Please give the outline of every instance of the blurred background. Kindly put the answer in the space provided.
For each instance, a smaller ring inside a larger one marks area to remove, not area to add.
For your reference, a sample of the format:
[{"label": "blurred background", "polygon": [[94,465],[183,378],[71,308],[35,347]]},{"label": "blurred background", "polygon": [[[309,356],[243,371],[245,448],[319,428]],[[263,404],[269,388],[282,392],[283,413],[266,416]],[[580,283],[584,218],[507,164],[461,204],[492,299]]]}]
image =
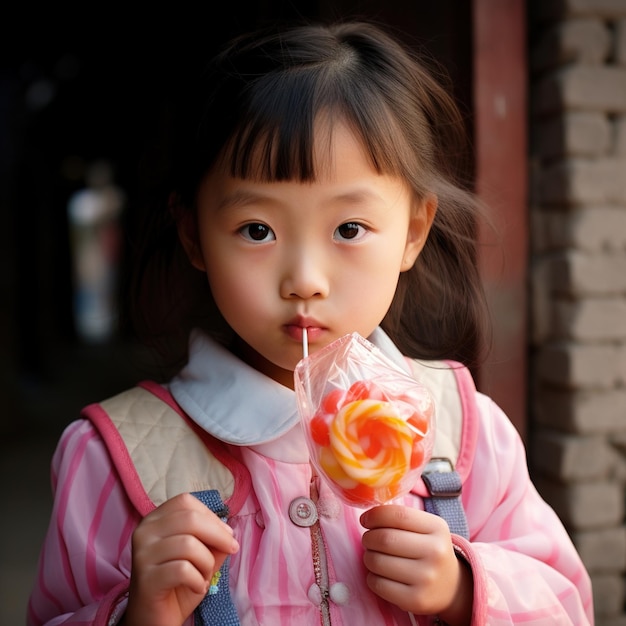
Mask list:
[{"label": "blurred background", "polygon": [[497,242],[481,231],[481,266],[495,321],[490,359],[475,373],[480,387],[499,401],[529,446],[531,472],[575,540],[593,577],[600,625],[624,626],[626,547],[623,504],[626,475],[622,452],[626,445],[626,189],[618,184],[626,170],[626,0],[441,0],[435,3],[424,0],[238,0],[228,3],[131,10],[128,5],[84,5],[80,9],[13,7],[6,11],[0,55],[0,389],[5,406],[0,415],[0,485],[4,513],[0,518],[0,626],[22,624],[51,505],[49,465],[58,436],[83,407],[124,389],[142,379],[167,375],[120,321],[142,193],[142,173],[169,97],[227,38],[260,23],[360,15],[396,28],[406,42],[444,66],[465,118],[475,151],[471,168],[477,191],[494,209],[495,223],[503,229]]}]

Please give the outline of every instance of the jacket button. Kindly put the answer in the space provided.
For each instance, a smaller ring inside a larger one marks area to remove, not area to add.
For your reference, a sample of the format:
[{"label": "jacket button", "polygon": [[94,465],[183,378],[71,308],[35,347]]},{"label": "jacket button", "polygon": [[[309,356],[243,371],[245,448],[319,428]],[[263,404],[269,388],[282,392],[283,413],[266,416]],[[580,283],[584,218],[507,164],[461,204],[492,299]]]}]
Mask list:
[{"label": "jacket button", "polygon": [[304,497],[298,497],[293,500],[289,506],[289,517],[294,524],[301,527],[309,527],[315,524],[318,519],[318,513],[314,502],[308,498]]},{"label": "jacket button", "polygon": [[331,601],[338,605],[344,605],[348,603],[350,596],[350,592],[348,587],[345,583],[337,582],[331,585],[329,592],[329,594]]},{"label": "jacket button", "polygon": [[319,607],[322,601],[322,596],[320,588],[315,582],[310,587],[308,591],[308,597],[312,604]]}]

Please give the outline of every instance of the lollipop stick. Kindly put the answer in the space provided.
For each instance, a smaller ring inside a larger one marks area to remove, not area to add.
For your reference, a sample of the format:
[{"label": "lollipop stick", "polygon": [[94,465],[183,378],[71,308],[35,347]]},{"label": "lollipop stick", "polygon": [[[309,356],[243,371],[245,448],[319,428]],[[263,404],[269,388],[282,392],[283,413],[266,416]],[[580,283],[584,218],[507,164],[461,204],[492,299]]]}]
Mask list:
[{"label": "lollipop stick", "polygon": [[[303,382],[307,400],[308,403],[311,397],[310,390],[309,365],[307,360],[304,365],[304,380]],[[308,335],[307,328],[303,326],[302,331],[302,346],[303,358],[308,357]]]}]

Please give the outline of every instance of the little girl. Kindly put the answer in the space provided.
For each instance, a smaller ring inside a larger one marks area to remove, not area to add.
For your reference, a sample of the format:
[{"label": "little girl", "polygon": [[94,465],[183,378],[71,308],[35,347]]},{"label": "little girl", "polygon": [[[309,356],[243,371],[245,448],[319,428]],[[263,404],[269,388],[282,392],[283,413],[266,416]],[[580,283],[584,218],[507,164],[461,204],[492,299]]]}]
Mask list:
[{"label": "little girl", "polygon": [[[562,525],[530,483],[522,441],[500,408],[473,388],[466,366],[479,349],[484,313],[472,235],[480,204],[461,184],[459,157],[463,122],[451,99],[414,56],[376,26],[353,22],[251,34],[233,41],[215,60],[186,105],[171,144],[171,178],[163,178],[168,200],[150,216],[135,290],[136,312],[146,336],[188,343],[183,368],[164,386],[151,381],[87,409],[63,434],[53,460],[54,508],[28,613],[28,624],[188,626],[192,624],[293,625],[388,624],[592,624],[590,580]],[[409,494],[365,510],[344,503],[312,469],[296,406],[293,371],[301,358],[304,328],[313,353],[346,334],[357,332],[431,389],[437,412],[435,451],[450,480],[441,494],[425,473]],[[454,509],[457,523],[445,512]]]}]

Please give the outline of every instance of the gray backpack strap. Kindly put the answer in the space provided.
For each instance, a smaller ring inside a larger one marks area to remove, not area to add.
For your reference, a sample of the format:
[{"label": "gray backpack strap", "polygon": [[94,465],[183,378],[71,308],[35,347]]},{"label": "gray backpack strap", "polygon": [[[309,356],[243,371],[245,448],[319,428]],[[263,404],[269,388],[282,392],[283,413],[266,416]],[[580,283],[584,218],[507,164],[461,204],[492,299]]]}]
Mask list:
[{"label": "gray backpack strap", "polygon": [[[194,626],[241,626],[231,598],[229,587],[229,567],[230,557],[227,557],[219,570],[214,575],[208,592],[194,612]],[[191,493],[224,521],[228,518],[228,509],[224,504],[217,490],[212,489]]]},{"label": "gray backpack strap", "polygon": [[424,506],[426,511],[437,515],[445,519],[452,534],[457,534],[469,540],[469,529],[461,498],[462,484],[460,475],[455,471],[451,461],[446,458],[432,458],[422,473],[422,478],[431,496],[424,498]]}]

